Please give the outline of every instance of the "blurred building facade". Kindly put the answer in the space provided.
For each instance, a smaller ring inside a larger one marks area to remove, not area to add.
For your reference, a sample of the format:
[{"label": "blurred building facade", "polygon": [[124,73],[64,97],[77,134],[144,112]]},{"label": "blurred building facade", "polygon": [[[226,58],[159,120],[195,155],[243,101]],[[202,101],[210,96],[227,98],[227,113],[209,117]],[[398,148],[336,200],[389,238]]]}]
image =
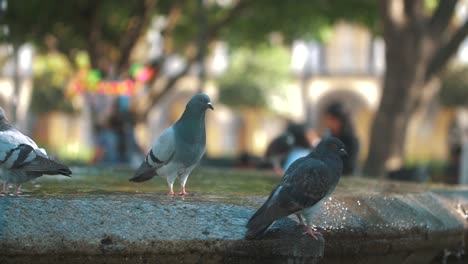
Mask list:
[{"label": "blurred building facade", "polygon": [[[323,44],[315,43],[309,43],[309,52],[316,54],[302,71],[303,78],[305,77],[305,85],[307,100],[313,113],[309,114],[314,122],[313,126],[320,127],[322,115],[327,106],[334,102],[341,102],[351,113],[361,145],[360,157],[362,161],[366,158],[372,121],[374,115],[378,108],[381,98],[382,80],[385,69],[385,48],[384,41],[380,38],[375,38],[367,28],[360,25],[341,22],[336,24],[332,31],[330,39]],[[446,158],[447,152],[447,135],[450,123],[453,118],[453,110],[441,108],[435,103],[425,117],[410,126],[407,136],[408,137],[406,149],[408,159],[412,161],[433,160],[442,160]]]},{"label": "blurred building facade", "polygon": [[[331,103],[340,102],[351,112],[362,148],[361,159],[365,159],[368,145],[372,119],[380,101],[382,77],[385,70],[385,47],[382,39],[373,37],[366,27],[355,24],[340,22],[335,25],[330,34],[330,38],[324,43],[297,40],[293,46],[291,72],[294,77],[284,98],[271,97],[274,108],[279,110],[279,115],[257,109],[234,110],[217,102],[217,89],[213,82],[207,80],[203,90],[210,95],[215,104],[215,111],[207,113],[207,154],[212,157],[235,157],[245,152],[262,157],[270,140],[284,131],[289,120],[300,122],[307,120],[311,126],[319,130],[323,112]],[[447,135],[454,111],[447,109],[438,109],[436,105],[431,113],[417,124],[411,126],[408,136],[407,152],[409,159],[420,160],[440,160],[445,158],[447,153]],[[190,74],[177,82],[177,88],[168,94],[151,111],[148,117],[148,126],[136,128],[137,139],[143,150],[147,149],[162,131],[178,119],[191,95],[199,90],[196,74]],[[80,145],[90,146],[90,136],[82,128],[91,126],[84,115],[69,117],[69,121],[62,121],[65,117],[54,112],[46,119],[42,118],[34,133],[47,145],[60,147],[66,139],[65,135],[74,137],[69,146],[71,152],[82,152]],[[12,97],[12,83],[8,81],[0,81],[0,104],[8,105]],[[221,56],[207,61],[227,65]],[[220,53],[227,53],[226,46],[220,45]],[[68,129],[81,131],[66,133],[60,132]],[[174,65],[178,65],[178,60],[174,59]],[[67,124],[63,128],[59,123]]]}]

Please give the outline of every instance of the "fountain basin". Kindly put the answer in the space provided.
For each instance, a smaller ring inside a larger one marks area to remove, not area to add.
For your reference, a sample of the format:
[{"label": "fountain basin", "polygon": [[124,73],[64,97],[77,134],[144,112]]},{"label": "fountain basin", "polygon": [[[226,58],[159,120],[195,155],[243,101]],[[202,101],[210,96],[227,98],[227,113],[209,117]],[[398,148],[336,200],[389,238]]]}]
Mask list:
[{"label": "fountain basin", "polygon": [[[314,218],[314,224],[324,229],[324,237],[317,241],[301,233],[305,230],[289,218],[279,220],[262,240],[244,241],[245,225],[249,218],[266,198],[265,196],[203,193],[198,192],[186,197],[166,197],[165,192],[155,191],[102,193],[96,192],[47,195],[31,192],[22,197],[0,197],[0,263],[29,263],[33,260],[40,263],[81,263],[86,260],[95,263],[164,263],[171,260],[180,263],[258,263],[262,262],[281,263],[292,261],[296,263],[410,263],[429,263],[442,256],[461,253],[466,247],[468,225],[461,208],[468,208],[468,189],[443,186],[417,185],[361,179],[345,179],[332,197],[323,204],[321,210]],[[46,179],[41,185],[48,184]]]}]

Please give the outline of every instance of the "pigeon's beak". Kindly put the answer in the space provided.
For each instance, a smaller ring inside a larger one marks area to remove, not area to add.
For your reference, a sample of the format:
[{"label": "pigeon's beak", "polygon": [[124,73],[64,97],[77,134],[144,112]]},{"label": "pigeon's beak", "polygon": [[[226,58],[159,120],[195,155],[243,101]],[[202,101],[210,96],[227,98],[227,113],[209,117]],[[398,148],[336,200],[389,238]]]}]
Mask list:
[{"label": "pigeon's beak", "polygon": [[208,104],[208,108],[211,108],[209,109],[214,110],[214,108],[210,102],[206,103]]},{"label": "pigeon's beak", "polygon": [[340,152],[340,156],[346,156],[347,158],[348,154],[344,148],[342,148],[338,151]]}]

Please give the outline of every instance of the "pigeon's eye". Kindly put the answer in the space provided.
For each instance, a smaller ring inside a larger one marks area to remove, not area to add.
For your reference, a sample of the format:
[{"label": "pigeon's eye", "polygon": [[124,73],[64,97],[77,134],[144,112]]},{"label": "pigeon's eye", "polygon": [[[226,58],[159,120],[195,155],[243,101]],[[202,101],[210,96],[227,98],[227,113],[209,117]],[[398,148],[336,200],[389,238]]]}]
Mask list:
[{"label": "pigeon's eye", "polygon": [[330,150],[337,150],[338,148],[336,144],[334,143],[329,143],[328,146]]},{"label": "pigeon's eye", "polygon": [[198,101],[200,102],[204,102],[203,98],[199,98]]}]

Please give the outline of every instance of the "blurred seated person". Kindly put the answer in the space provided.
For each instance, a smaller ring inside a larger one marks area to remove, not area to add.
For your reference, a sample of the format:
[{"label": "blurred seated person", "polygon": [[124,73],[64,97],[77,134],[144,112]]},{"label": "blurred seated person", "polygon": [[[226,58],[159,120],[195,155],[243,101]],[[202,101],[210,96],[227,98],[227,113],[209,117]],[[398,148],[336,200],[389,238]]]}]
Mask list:
[{"label": "blurred seated person", "polygon": [[326,130],[323,136],[332,136],[340,139],[345,145],[348,156],[343,159],[343,175],[351,175],[355,173],[357,166],[358,161],[359,145],[359,141],[355,133],[351,118],[346,110],[341,103],[333,103],[328,107],[326,109],[324,115],[324,125]]},{"label": "blurred seated person", "polygon": [[294,161],[299,158],[307,155],[311,150],[311,146],[306,135],[305,125],[290,123],[287,129],[284,133],[272,140],[272,141],[268,146],[265,156],[265,159],[271,162],[273,166],[276,173],[281,176]]},{"label": "blurred seated person", "polygon": [[272,140],[268,146],[265,155],[265,160],[271,163],[275,172],[279,175],[283,174],[282,166],[281,165],[284,161],[289,152],[293,146],[295,140],[293,136],[290,132],[287,131]]},{"label": "blurred seated person", "polygon": [[305,125],[299,124],[290,124],[287,131],[291,133],[294,139],[294,143],[287,155],[282,168],[284,173],[294,161],[309,154],[311,151],[311,144],[308,139],[307,132]]}]

